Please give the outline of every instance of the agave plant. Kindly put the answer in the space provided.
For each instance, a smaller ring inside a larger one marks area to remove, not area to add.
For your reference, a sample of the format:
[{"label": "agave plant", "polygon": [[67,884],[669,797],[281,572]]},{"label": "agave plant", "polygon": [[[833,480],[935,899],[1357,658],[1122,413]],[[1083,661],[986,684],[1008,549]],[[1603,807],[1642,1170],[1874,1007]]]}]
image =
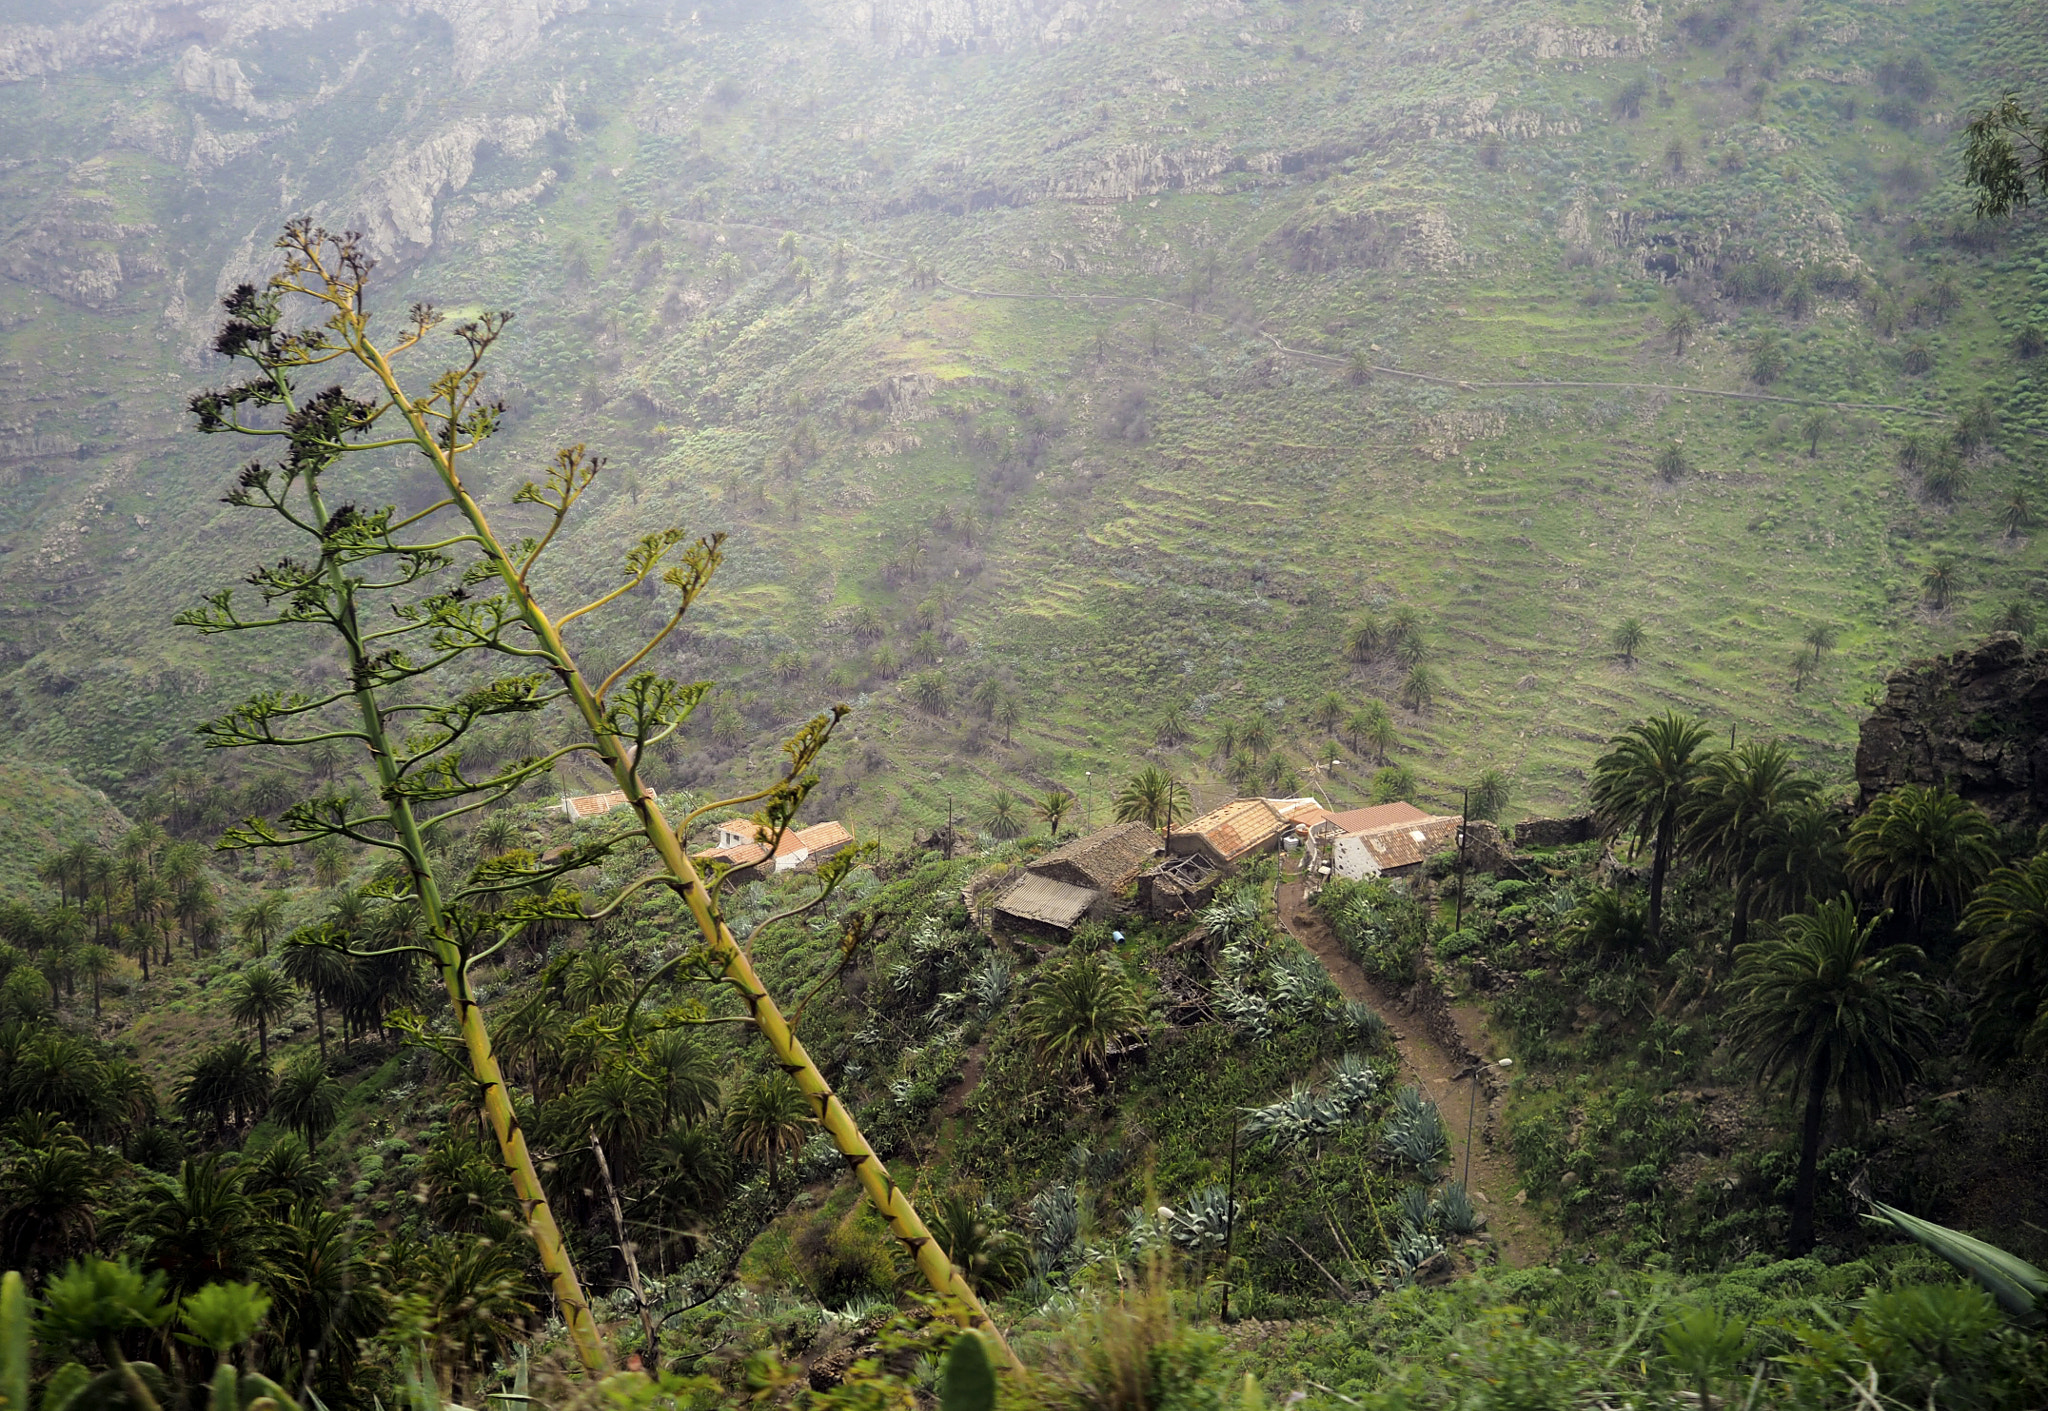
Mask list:
[{"label": "agave plant", "polygon": [[1342,1121],[1344,1114],[1334,1103],[1316,1093],[1307,1084],[1295,1083],[1287,1097],[1275,1103],[1246,1110],[1243,1130],[1249,1137],[1269,1136],[1276,1150],[1284,1152],[1315,1141]]},{"label": "agave plant", "polygon": [[1391,1026],[1370,1005],[1362,1001],[1346,1001],[1341,1012],[1340,1022],[1345,1033],[1356,1042],[1368,1047],[1379,1047],[1385,1043],[1391,1032]]},{"label": "agave plant", "polygon": [[1444,1253],[1444,1246],[1434,1235],[1422,1232],[1405,1233],[1394,1244],[1385,1268],[1393,1281],[1402,1286],[1412,1284],[1415,1275],[1427,1264]]},{"label": "agave plant", "polygon": [[1234,1220],[1242,1214],[1242,1208],[1230,1200],[1224,1188],[1212,1185],[1192,1193],[1183,1204],[1173,1210],[1167,1221],[1167,1235],[1176,1246],[1198,1252],[1221,1249],[1230,1233]]},{"label": "agave plant", "polygon": [[1437,1229],[1451,1236],[1468,1236],[1477,1232],[1483,1223],[1479,1214],[1462,1182],[1449,1182],[1430,1206],[1430,1222]]},{"label": "agave plant", "polygon": [[1357,1116],[1369,1100],[1378,1092],[1380,1081],[1379,1073],[1360,1055],[1348,1052],[1337,1060],[1327,1077],[1326,1088],[1331,1101],[1348,1116]]},{"label": "agave plant", "polygon": [[1257,1041],[1263,1042],[1271,1038],[1275,1027],[1274,1015],[1270,1004],[1261,996],[1229,984],[1219,985],[1215,992],[1216,1004],[1227,1020]]},{"label": "agave plant", "polygon": [[1427,1234],[1431,1228],[1432,1205],[1428,1188],[1418,1185],[1410,1185],[1402,1190],[1396,1199],[1395,1212],[1398,1223],[1404,1235]]},{"label": "agave plant", "polygon": [[1275,1007],[1293,1021],[1306,1022],[1331,1013],[1342,1003],[1341,994],[1321,964],[1311,956],[1298,952],[1291,952],[1278,958],[1271,968],[1270,981]]},{"label": "agave plant", "polygon": [[967,984],[967,992],[978,1003],[990,1010],[999,1008],[1009,996],[1013,979],[1013,968],[1006,957],[992,954],[970,975]]},{"label": "agave plant", "polygon": [[1254,890],[1246,888],[1222,895],[1197,914],[1197,920],[1219,945],[1228,947],[1256,930],[1261,915],[1261,899]]},{"label": "agave plant", "polygon": [[1872,1201],[1873,1219],[1883,1218],[1983,1286],[2011,1316],[2025,1323],[2038,1324],[2048,1312],[2048,1272],[1993,1245],[1944,1226],[1915,1217],[1883,1203]]},{"label": "agave plant", "polygon": [[1426,1180],[1433,1180],[1436,1171],[1448,1157],[1448,1135],[1437,1106],[1412,1085],[1397,1092],[1395,1110],[1388,1118],[1382,1133],[1382,1145],[1389,1156],[1413,1169]]},{"label": "agave plant", "polygon": [[1032,1199],[1027,1208],[1027,1222],[1032,1232],[1033,1255],[1040,1272],[1058,1268],[1072,1253],[1079,1234],[1079,1204],[1077,1192],[1071,1184],[1055,1183]]}]

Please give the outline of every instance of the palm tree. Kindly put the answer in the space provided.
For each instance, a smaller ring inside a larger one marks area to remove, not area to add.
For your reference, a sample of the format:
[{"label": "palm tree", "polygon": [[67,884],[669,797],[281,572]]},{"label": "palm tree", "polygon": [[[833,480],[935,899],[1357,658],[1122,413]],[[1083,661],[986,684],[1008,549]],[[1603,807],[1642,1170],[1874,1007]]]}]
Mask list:
[{"label": "palm tree", "polygon": [[1351,632],[1347,640],[1347,653],[1354,663],[1362,665],[1369,662],[1381,652],[1386,644],[1386,631],[1376,616],[1368,614],[1362,623]]},{"label": "palm tree", "polygon": [[1512,785],[1507,775],[1496,767],[1484,770],[1468,791],[1466,813],[1469,818],[1495,822],[1508,806]]},{"label": "palm tree", "polygon": [[1142,822],[1156,830],[1170,832],[1174,824],[1186,818],[1190,803],[1186,785],[1157,766],[1147,766],[1129,779],[1115,798],[1113,815],[1115,822]]},{"label": "palm tree", "polygon": [[1006,691],[997,703],[994,714],[994,721],[1004,730],[1004,742],[1006,746],[1013,744],[1014,730],[1021,723],[1023,714],[1020,700],[1016,694]]},{"label": "palm tree", "polygon": [[1239,742],[1239,730],[1235,721],[1225,720],[1219,728],[1213,754],[1217,757],[1227,760],[1233,756]]},{"label": "palm tree", "polygon": [[79,950],[77,962],[79,972],[90,980],[92,987],[93,1011],[95,1020],[100,1019],[101,1009],[102,982],[113,972],[118,958],[109,947],[91,942]]},{"label": "palm tree", "polygon": [[2029,636],[2034,629],[2035,617],[2031,605],[2020,599],[2014,599],[2004,603],[1991,622],[1991,631],[2010,632],[2023,637]]},{"label": "palm tree", "polygon": [[1392,716],[1383,703],[1376,700],[1369,702],[1351,716],[1345,726],[1355,746],[1362,751],[1369,746],[1374,751],[1376,764],[1382,765],[1386,763],[1388,751],[1398,743]]},{"label": "palm tree", "polygon": [[1686,830],[1681,846],[1733,887],[1733,914],[1729,946],[1731,953],[1746,942],[1760,855],[1788,809],[1812,801],[1820,792],[1816,781],[1799,777],[1792,756],[1776,739],[1749,743],[1707,758],[1686,810]]},{"label": "palm tree", "polygon": [[303,1050],[288,1062],[279,1076],[271,1098],[270,1115],[299,1136],[310,1149],[338,1122],[345,1095],[344,1089],[328,1072],[318,1055]]},{"label": "palm tree", "polygon": [[1868,1110],[1897,1099],[1934,1043],[1934,987],[1914,972],[1923,957],[1916,947],[1900,945],[1877,950],[1871,940],[1883,917],[1860,923],[1853,902],[1845,895],[1822,905],[1814,914],[1786,917],[1778,937],[1744,946],[1735,983],[1740,997],[1731,1011],[1731,1036],[1765,1083],[1789,1076],[1795,1091],[1804,1090],[1800,1157],[1794,1192],[1790,1236],[1793,1252],[1804,1255],[1813,1245],[1815,1177],[1830,1096],[1845,1109]]},{"label": "palm tree", "polygon": [[1755,882],[1753,905],[1774,916],[1808,908],[1839,891],[1845,879],[1846,852],[1836,810],[1818,798],[1780,809],[1757,847],[1753,867]]},{"label": "palm tree", "polygon": [[974,1289],[985,1296],[1004,1292],[1030,1276],[1032,1265],[1028,1246],[1017,1234],[999,1225],[997,1212],[991,1203],[956,1192],[940,1197],[927,1220],[935,1238]]},{"label": "palm tree", "polygon": [[1655,469],[1659,476],[1666,481],[1677,481],[1687,475],[1692,467],[1681,441],[1673,440],[1659,450],[1655,459]]},{"label": "palm tree", "polygon": [[998,839],[1011,839],[1019,835],[1023,830],[1015,797],[1006,789],[1000,789],[994,797],[990,805],[989,832]]},{"label": "palm tree", "polygon": [[257,966],[239,975],[230,992],[230,1015],[236,1023],[256,1027],[259,1039],[259,1057],[267,1063],[267,1038],[269,1025],[289,1015],[297,1000],[296,988],[288,978],[277,970],[267,966]]},{"label": "palm tree", "polygon": [[1256,716],[1243,725],[1238,734],[1239,742],[1255,756],[1263,756],[1272,746],[1272,738],[1270,729],[1263,717]]},{"label": "palm tree", "polygon": [[288,901],[284,894],[272,892],[236,914],[236,926],[244,942],[252,947],[259,958],[267,957],[267,949],[274,938]]},{"label": "palm tree", "polygon": [[746,1159],[760,1159],[766,1162],[771,1189],[780,1189],[780,1158],[800,1148],[814,1119],[807,1099],[787,1076],[777,1073],[748,1083],[731,1101],[725,1115],[726,1128],[737,1154]]},{"label": "palm tree", "polygon": [[263,1111],[270,1096],[272,1076],[265,1062],[241,1040],[221,1044],[203,1054],[177,1086],[176,1095],[181,1112],[190,1121],[211,1117],[216,1133],[222,1132],[231,1124],[241,1128]]},{"label": "palm tree", "polygon": [[1142,993],[1117,960],[1092,953],[1073,954],[1033,989],[1021,1011],[1023,1031],[1049,1063],[1079,1065],[1097,1094],[1108,1092],[1107,1050],[1113,1042],[1144,1027],[1148,1015]]},{"label": "palm tree", "polygon": [[2019,865],[2000,868],[1979,888],[1964,915],[1963,930],[1972,937],[1961,953],[1962,965],[1980,981],[1980,996],[1973,1010],[1973,1047],[2000,1057],[2017,1050],[2032,1057],[2048,1048],[2048,852]]},{"label": "palm tree", "polygon": [[1428,665],[1418,663],[1409,671],[1402,684],[1400,698],[1403,705],[1418,715],[1426,712],[1439,694],[1440,683],[1436,674]]},{"label": "palm tree", "polygon": [[1063,788],[1055,786],[1037,800],[1034,805],[1035,812],[1046,821],[1051,838],[1057,839],[1062,822],[1074,802],[1073,794]]},{"label": "palm tree", "polygon": [[1997,518],[2004,531],[2005,537],[2009,539],[2017,537],[2021,532],[2033,526],[2037,518],[2024,487],[2016,484],[2000,506]]},{"label": "palm tree", "polygon": [[1849,880],[1895,909],[1903,905],[1917,930],[1930,906],[1958,909],[1999,862],[1997,828],[1979,808],[1940,788],[1908,784],[1879,796],[1851,828],[1848,843]]},{"label": "palm tree", "polygon": [[1923,589],[1931,606],[1939,611],[1948,608],[1953,601],[1959,586],[1959,578],[1957,566],[1951,558],[1943,555],[1936,557],[1923,576]]},{"label": "palm tree", "polygon": [[1319,701],[1312,713],[1312,720],[1334,739],[1337,727],[1345,719],[1346,711],[1344,699],[1335,692],[1329,692]]},{"label": "palm tree", "polygon": [[910,694],[913,704],[928,715],[937,716],[944,714],[949,704],[949,694],[946,679],[942,671],[933,670],[917,674],[910,682]]},{"label": "palm tree", "polygon": [[1698,720],[1669,712],[1634,724],[1610,742],[1610,750],[1595,761],[1589,794],[1596,814],[1605,830],[1633,833],[1633,852],[1649,842],[1652,848],[1649,924],[1653,938],[1661,936],[1663,890],[1679,835],[1681,819],[1706,762],[1707,726]]},{"label": "palm tree", "polygon": [[329,934],[325,929],[316,927],[295,933],[287,942],[281,954],[279,968],[286,977],[305,988],[312,996],[316,1013],[316,1035],[322,1062],[326,1056],[326,1037],[325,1010],[330,998],[336,996],[346,981],[350,965],[349,958],[329,943]]},{"label": "palm tree", "polygon": [[1154,731],[1154,744],[1169,749],[1177,747],[1189,739],[1192,734],[1185,711],[1181,706],[1173,706],[1161,720]]},{"label": "palm tree", "polygon": [[1812,651],[1812,662],[1817,667],[1825,653],[1836,646],[1838,639],[1836,629],[1826,624],[1816,623],[1808,628],[1802,639],[1803,644]]},{"label": "palm tree", "polygon": [[1667,325],[1667,332],[1674,344],[1676,357],[1684,357],[1686,340],[1694,334],[1696,327],[1694,318],[1689,308],[1681,307]]},{"label": "palm tree", "polygon": [[1626,665],[1633,667],[1636,663],[1636,658],[1646,639],[1646,631],[1640,619],[1632,616],[1624,620],[1612,633],[1611,642],[1615,653],[1621,657]]},{"label": "palm tree", "polygon": [[1801,424],[1801,436],[1809,445],[1809,458],[1817,458],[1819,442],[1832,430],[1834,420],[1831,411],[1826,408],[1817,407],[1810,411]]}]

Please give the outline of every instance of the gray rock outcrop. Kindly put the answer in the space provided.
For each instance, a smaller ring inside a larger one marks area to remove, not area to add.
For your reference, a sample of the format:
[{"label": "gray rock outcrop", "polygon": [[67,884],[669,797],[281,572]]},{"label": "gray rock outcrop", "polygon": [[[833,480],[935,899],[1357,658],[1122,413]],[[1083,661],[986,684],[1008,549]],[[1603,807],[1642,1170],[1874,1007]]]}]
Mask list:
[{"label": "gray rock outcrop", "polygon": [[2017,635],[2002,632],[1950,655],[1911,662],[1889,675],[1885,697],[1861,728],[1855,768],[1861,803],[1866,806],[1879,794],[1907,783],[1948,786],[2005,825],[2034,828],[2048,822],[2048,650],[2028,650]]}]

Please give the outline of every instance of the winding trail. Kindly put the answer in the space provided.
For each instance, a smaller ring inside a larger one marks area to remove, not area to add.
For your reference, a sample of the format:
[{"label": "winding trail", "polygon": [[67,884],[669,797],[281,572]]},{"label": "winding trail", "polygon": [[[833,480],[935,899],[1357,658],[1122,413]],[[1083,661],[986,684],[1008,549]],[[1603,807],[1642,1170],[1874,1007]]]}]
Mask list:
[{"label": "winding trail", "polygon": [[1459,1176],[1467,1169],[1467,1120],[1473,1122],[1469,1188],[1506,1263],[1517,1268],[1548,1259],[1553,1243],[1538,1221],[1515,1198],[1522,1188],[1504,1146],[1499,1119],[1505,1092],[1497,1085],[1479,1094],[1475,1108],[1471,1079],[1459,1079],[1476,1058],[1490,1057],[1490,1039],[1481,1014],[1470,1005],[1451,1008],[1465,1052],[1453,1052],[1435,1038],[1400,993],[1369,975],[1349,956],[1325,920],[1307,901],[1304,881],[1283,879],[1277,891],[1280,926],[1319,958],[1346,999],[1366,1002],[1394,1023],[1403,1077],[1413,1082],[1440,1107],[1452,1141],[1451,1175]]}]

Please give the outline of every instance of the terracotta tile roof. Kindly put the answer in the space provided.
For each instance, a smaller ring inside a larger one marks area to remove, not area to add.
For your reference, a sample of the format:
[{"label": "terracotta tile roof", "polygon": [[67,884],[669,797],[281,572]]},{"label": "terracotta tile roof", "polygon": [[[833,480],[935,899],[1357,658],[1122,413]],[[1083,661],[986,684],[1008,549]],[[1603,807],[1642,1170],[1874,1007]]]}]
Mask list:
[{"label": "terracotta tile roof", "polygon": [[[801,829],[786,829],[777,842],[773,856],[778,859],[802,852],[805,861],[821,860],[837,852],[854,841],[853,835],[838,821],[829,821]],[[694,854],[696,860],[723,862],[736,869],[752,866],[768,858],[769,851],[765,843],[757,840]]]},{"label": "terracotta tile roof", "polygon": [[1334,813],[1329,816],[1347,833],[1364,832],[1395,824],[1418,822],[1431,817],[1422,810],[1407,802],[1396,802]]},{"label": "terracotta tile roof", "polygon": [[1433,855],[1456,846],[1458,828],[1464,820],[1456,816],[1424,816],[1421,820],[1400,822],[1356,833],[1382,871],[1417,865]]},{"label": "terracotta tile roof", "polygon": [[701,862],[714,861],[723,862],[734,868],[746,867],[758,862],[768,855],[764,844],[750,843],[728,848],[717,849],[694,854],[694,860]]},{"label": "terracotta tile roof", "polygon": [[1179,831],[1203,838],[1225,862],[1230,862],[1274,839],[1286,826],[1271,804],[1263,799],[1242,799],[1233,801],[1195,819]]},{"label": "terracotta tile roof", "polygon": [[1009,915],[1065,929],[1075,926],[1100,895],[1097,891],[1027,873],[998,900],[995,910]]},{"label": "terracotta tile roof", "polygon": [[1027,865],[1027,871],[1065,879],[1071,884],[1080,885],[1082,879],[1099,890],[1116,891],[1142,870],[1162,848],[1161,836],[1143,822],[1128,822],[1082,837],[1047,852]]},{"label": "terracotta tile roof", "polygon": [[[571,820],[580,820],[604,815],[627,804],[627,798],[623,791],[615,790],[610,792],[583,796],[563,796],[562,803]],[[649,789],[646,794],[650,798],[659,797],[654,790]]]},{"label": "terracotta tile roof", "polygon": [[[797,845],[815,857],[829,850],[835,851],[854,841],[852,833],[836,820],[819,823],[794,833]],[[779,855],[785,849],[777,849]]]}]

